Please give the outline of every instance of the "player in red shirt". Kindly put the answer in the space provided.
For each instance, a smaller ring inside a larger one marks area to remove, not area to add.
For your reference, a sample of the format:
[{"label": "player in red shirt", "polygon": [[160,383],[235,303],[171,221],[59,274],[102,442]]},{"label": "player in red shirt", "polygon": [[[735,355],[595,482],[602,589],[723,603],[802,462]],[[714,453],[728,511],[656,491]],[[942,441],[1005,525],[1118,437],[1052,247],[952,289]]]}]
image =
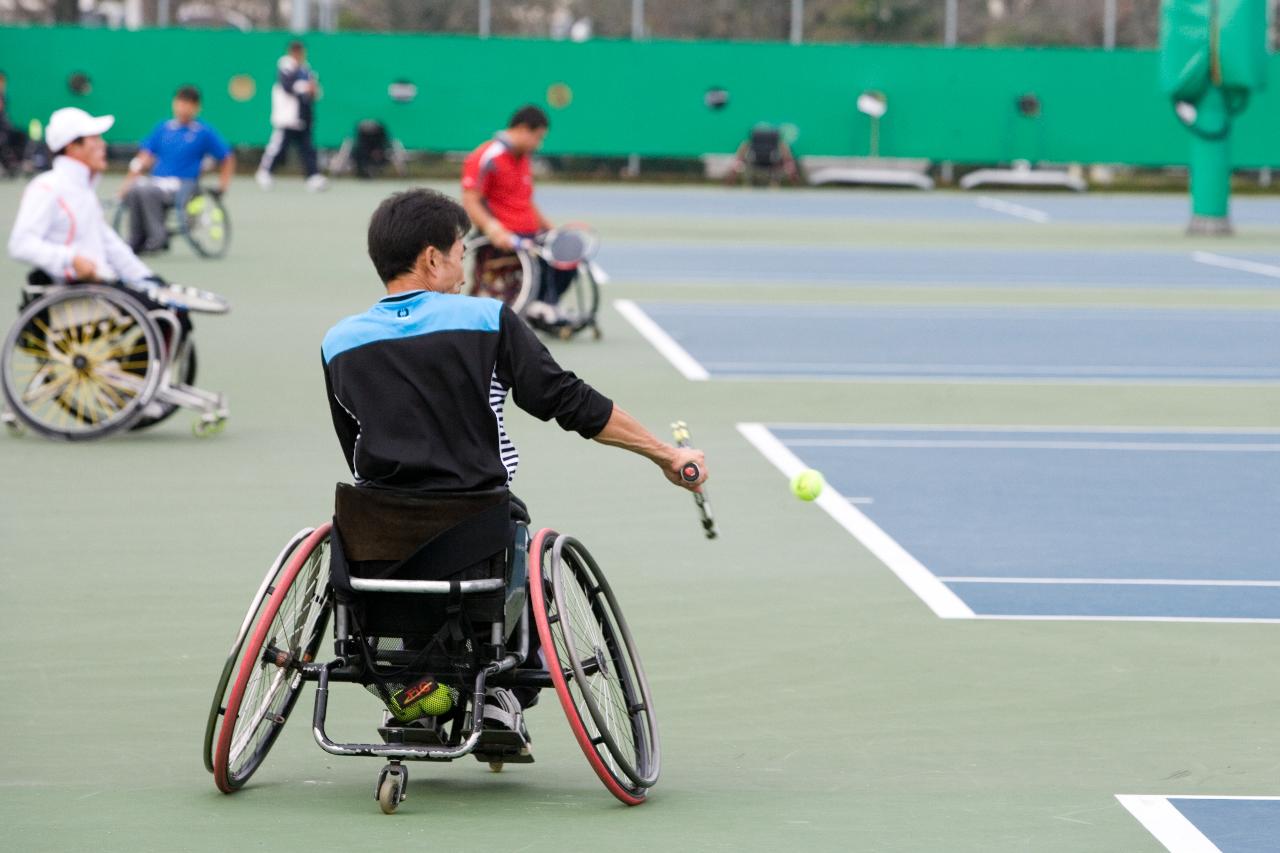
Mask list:
[{"label": "player in red shirt", "polygon": [[[531,238],[553,227],[533,201],[532,156],[541,146],[549,128],[548,116],[539,108],[529,104],[513,113],[506,129],[473,151],[464,162],[462,178],[462,203],[472,223],[498,248],[513,252],[517,238]],[[556,305],[576,274],[574,270],[559,270],[540,260],[540,292],[526,305],[525,312],[531,319],[552,324],[565,322]]]}]

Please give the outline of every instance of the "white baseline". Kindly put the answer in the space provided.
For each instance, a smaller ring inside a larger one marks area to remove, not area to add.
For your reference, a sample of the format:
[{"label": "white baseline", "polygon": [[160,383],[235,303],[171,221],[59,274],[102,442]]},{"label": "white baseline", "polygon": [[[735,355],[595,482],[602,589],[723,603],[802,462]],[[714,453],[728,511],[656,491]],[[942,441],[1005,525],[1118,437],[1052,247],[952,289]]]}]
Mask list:
[{"label": "white baseline", "polygon": [[635,303],[630,300],[620,299],[614,301],[614,306],[620,314],[686,378],[692,381],[707,381],[710,377],[708,371]]},{"label": "white baseline", "polygon": [[[954,619],[974,619],[973,610],[912,555],[836,490],[828,484],[815,502],[889,568],[913,592],[941,618]],[[807,466],[761,423],[739,423],[736,429],[760,452],[789,479]]]}]

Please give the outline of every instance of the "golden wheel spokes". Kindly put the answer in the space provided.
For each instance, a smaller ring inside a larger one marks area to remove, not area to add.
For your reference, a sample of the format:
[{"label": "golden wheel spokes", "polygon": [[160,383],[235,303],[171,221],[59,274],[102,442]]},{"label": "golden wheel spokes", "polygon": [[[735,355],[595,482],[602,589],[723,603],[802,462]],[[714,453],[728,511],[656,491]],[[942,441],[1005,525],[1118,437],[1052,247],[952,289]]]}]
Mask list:
[{"label": "golden wheel spokes", "polygon": [[147,379],[155,362],[152,348],[157,343],[138,315],[104,296],[87,293],[65,298],[25,316],[22,327],[9,338],[5,381],[12,400],[34,421],[67,434],[95,431],[130,414],[149,386]]}]

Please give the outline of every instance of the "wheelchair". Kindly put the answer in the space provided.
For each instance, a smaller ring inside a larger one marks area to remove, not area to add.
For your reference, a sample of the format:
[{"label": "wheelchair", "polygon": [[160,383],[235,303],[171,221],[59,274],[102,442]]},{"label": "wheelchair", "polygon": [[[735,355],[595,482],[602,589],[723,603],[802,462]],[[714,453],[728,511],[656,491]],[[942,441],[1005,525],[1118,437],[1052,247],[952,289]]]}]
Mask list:
[{"label": "wheelchair", "polygon": [[[535,703],[540,690],[552,689],[592,770],[611,794],[626,805],[641,805],[660,773],[660,741],[649,686],[628,625],[598,564],[580,541],[546,527],[530,535],[528,513],[506,489],[450,494],[411,493],[339,484],[333,520],[295,534],[276,557],[251,602],[214,691],[204,739],[204,762],[220,791],[237,792],[261,766],[308,682],[316,683],[311,732],[319,746],[330,755],[375,757],[387,761],[376,777],[375,796],[383,813],[392,814],[407,796],[407,761],[449,762],[471,756],[498,773],[508,764],[532,762],[520,704],[492,702],[506,691],[526,694],[525,709]],[[329,690],[336,683],[359,684],[383,701],[378,742],[336,743],[326,731]],[[393,700],[424,675],[449,693],[452,707],[447,713],[409,718],[392,712]],[[322,652],[327,637],[332,639],[333,657]]]},{"label": "wheelchair", "polygon": [[223,431],[229,412],[223,395],[194,387],[197,365],[195,345],[186,312],[225,313],[230,307],[221,297],[205,291],[163,284],[133,285],[53,284],[37,273],[24,287],[18,319],[6,334],[0,356],[0,383],[6,408],[0,418],[14,435],[25,429],[48,438],[75,441],[99,439],[121,431],[143,429],[164,422],[183,406],[201,413],[192,430],[201,438]]},{"label": "wheelchair", "polygon": [[591,260],[577,264],[574,279],[560,300],[560,306],[568,319],[567,323],[551,324],[526,314],[525,309],[538,289],[541,266],[534,245],[523,246],[512,252],[496,248],[487,237],[477,234],[466,241],[465,269],[468,294],[499,299],[536,329],[566,340],[589,328],[595,340],[602,339],[602,331],[598,323],[600,270]]},{"label": "wheelchair", "polygon": [[[170,237],[181,235],[198,255],[204,258],[221,258],[227,253],[231,238],[231,219],[219,191],[203,186],[181,188],[168,210],[166,226]],[[113,228],[130,246],[135,245],[135,235],[132,230],[128,206],[122,202],[117,202],[113,219]]]}]

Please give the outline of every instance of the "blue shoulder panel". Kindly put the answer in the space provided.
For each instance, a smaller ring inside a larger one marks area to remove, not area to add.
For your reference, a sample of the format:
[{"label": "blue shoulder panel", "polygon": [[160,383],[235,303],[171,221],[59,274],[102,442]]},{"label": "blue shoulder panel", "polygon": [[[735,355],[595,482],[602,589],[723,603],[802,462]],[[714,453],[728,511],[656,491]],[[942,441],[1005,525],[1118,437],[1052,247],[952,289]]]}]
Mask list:
[{"label": "blue shoulder panel", "polygon": [[345,318],[328,331],[321,346],[325,364],[343,352],[375,342],[413,337],[445,331],[465,331],[498,332],[502,302],[494,299],[419,291],[406,296],[390,297],[379,302],[363,314]]}]

